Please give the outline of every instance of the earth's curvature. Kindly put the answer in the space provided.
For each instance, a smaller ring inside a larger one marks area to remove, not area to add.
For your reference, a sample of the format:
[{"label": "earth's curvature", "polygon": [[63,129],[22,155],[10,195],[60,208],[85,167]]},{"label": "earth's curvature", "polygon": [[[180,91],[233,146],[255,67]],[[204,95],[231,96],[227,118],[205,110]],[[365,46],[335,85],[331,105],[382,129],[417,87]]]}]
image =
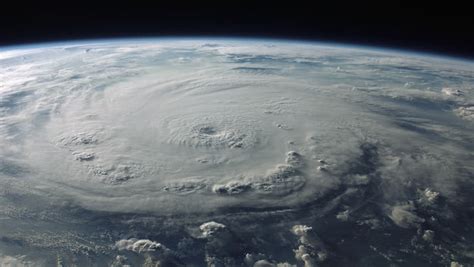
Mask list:
[{"label": "earth's curvature", "polygon": [[472,266],[474,258],[474,66],[472,62],[390,51],[287,41],[218,39],[210,40],[187,38],[83,42],[0,49],[0,266],[388,266]]}]

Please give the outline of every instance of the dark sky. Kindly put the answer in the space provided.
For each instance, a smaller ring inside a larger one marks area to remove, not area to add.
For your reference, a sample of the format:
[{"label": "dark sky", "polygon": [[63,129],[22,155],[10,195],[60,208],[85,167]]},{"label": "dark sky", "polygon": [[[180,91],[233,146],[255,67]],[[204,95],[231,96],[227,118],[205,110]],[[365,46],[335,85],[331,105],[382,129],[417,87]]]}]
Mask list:
[{"label": "dark sky", "polygon": [[187,1],[163,3],[159,1],[138,1],[123,3],[95,1],[69,1],[60,5],[38,1],[34,4],[18,1],[11,6],[2,7],[0,13],[0,45],[9,45],[47,41],[134,36],[175,36],[188,35],[268,37],[316,40],[389,47],[439,53],[474,59],[474,17],[471,7],[451,1],[445,1],[441,4],[427,3],[415,5],[394,1],[314,1],[310,4],[296,1],[279,2],[275,1],[230,1],[210,2],[196,1],[192,4]]}]

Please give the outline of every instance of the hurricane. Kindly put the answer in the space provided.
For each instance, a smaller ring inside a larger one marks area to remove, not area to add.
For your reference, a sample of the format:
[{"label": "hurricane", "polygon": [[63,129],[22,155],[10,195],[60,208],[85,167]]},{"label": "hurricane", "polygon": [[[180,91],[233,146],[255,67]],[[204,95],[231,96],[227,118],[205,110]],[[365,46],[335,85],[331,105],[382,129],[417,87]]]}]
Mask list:
[{"label": "hurricane", "polygon": [[472,62],[421,54],[362,47],[279,40],[177,38],[108,40],[56,43],[0,50],[0,265],[11,266],[385,266],[460,266],[474,262],[474,209],[474,66]]}]

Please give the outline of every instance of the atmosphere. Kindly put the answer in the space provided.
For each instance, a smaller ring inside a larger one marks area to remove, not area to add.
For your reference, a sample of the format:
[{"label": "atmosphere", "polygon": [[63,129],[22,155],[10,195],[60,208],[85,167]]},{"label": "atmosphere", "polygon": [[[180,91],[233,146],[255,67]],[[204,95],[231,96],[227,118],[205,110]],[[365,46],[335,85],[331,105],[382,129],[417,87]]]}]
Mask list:
[{"label": "atmosphere", "polygon": [[[124,262],[160,261],[171,265],[202,266],[217,263],[227,266],[241,266],[250,262],[265,261],[269,264],[340,265],[363,265],[411,259],[431,265],[434,261],[447,264],[454,259],[468,260],[472,255],[460,249],[472,244],[472,228],[460,227],[470,223],[470,213],[462,210],[472,205],[473,97],[473,64],[385,52],[287,42],[240,40],[149,39],[145,41],[129,40],[72,44],[0,52],[2,102],[0,183],[2,190],[1,248],[9,257],[22,253],[36,265],[51,266],[58,252],[62,261],[86,266],[110,264],[115,257],[124,257]],[[310,233],[316,241],[297,240],[297,236]],[[431,234],[436,234],[436,240],[424,240]],[[268,235],[270,229],[282,236]],[[92,261],[84,253],[96,255]]]},{"label": "atmosphere", "polygon": [[473,32],[474,22],[470,6],[457,3],[449,4],[429,2],[404,3],[400,1],[347,1],[343,3],[336,1],[314,1],[312,5],[299,1],[286,2],[264,1],[251,1],[227,2],[203,1],[199,2],[129,1],[109,2],[85,1],[73,6],[68,3],[42,1],[29,3],[20,1],[8,3],[10,8],[1,10],[0,21],[0,45],[9,45],[50,41],[60,41],[105,38],[182,36],[227,37],[252,37],[257,38],[268,37],[289,39],[334,42],[431,52],[473,58],[474,36]]},{"label": "atmosphere", "polygon": [[[329,20],[322,7],[308,11],[300,7],[286,10],[236,7],[233,11],[203,18],[218,9],[198,8],[194,10],[129,8],[90,9],[83,5],[62,15],[56,8],[32,16],[33,24],[15,22],[2,29],[0,53],[0,267],[53,266],[241,267],[394,266],[474,266],[474,63],[468,37],[464,43],[443,29],[415,23],[411,12],[404,18],[415,26],[400,26],[399,31],[377,31],[393,19],[392,15],[366,26],[347,10]],[[415,38],[413,32],[422,28],[432,29]],[[137,31],[146,21],[149,26]]]}]

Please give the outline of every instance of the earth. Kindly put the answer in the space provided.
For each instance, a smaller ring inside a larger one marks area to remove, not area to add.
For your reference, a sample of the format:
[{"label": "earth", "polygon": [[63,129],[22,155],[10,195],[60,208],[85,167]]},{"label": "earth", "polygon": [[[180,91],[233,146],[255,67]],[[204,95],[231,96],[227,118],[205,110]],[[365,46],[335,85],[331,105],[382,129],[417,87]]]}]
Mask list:
[{"label": "earth", "polygon": [[176,38],[107,40],[55,43],[1,48],[0,53],[0,266],[394,266],[474,266],[474,62],[432,55],[373,48],[281,40]]}]

